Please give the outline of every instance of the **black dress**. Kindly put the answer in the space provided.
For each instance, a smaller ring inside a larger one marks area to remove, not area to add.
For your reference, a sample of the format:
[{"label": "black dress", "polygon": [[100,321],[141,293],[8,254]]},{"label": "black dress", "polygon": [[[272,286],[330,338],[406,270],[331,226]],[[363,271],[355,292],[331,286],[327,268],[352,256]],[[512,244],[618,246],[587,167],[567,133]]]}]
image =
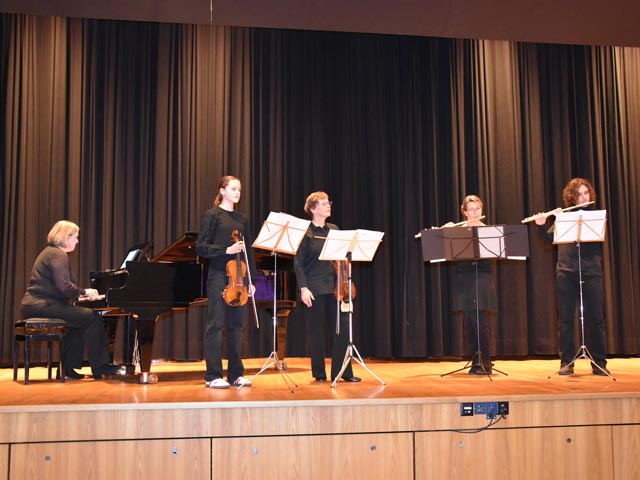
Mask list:
[{"label": "black dress", "polygon": [[[478,366],[482,363],[487,370],[491,368],[490,351],[490,326],[491,314],[497,310],[497,302],[493,278],[493,262],[489,260],[479,260],[477,261],[459,261],[454,265],[453,302],[452,311],[461,313],[463,321],[465,336],[469,350],[474,353],[474,365]],[[478,329],[478,319],[480,323]]]}]

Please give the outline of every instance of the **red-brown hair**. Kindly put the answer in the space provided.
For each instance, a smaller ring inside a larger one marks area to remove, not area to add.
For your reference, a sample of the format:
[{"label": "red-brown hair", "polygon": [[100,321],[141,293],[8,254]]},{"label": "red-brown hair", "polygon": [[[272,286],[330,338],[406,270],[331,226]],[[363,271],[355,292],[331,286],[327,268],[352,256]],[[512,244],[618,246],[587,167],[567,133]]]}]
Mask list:
[{"label": "red-brown hair", "polygon": [[583,185],[587,187],[590,195],[590,201],[595,202],[596,200],[596,194],[594,189],[591,183],[587,180],[583,178],[574,178],[568,182],[564,189],[562,194],[563,200],[565,207],[568,207],[576,205],[576,198],[577,198],[579,189]]}]

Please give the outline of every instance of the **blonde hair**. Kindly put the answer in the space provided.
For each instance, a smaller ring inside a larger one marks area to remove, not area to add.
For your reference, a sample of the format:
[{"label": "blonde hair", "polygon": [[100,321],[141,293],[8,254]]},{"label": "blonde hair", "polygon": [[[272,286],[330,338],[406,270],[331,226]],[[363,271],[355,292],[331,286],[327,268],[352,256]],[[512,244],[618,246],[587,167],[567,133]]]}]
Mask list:
[{"label": "blonde hair", "polygon": [[304,209],[305,214],[312,219],[313,215],[312,209],[315,209],[319,202],[323,200],[328,200],[328,194],[322,191],[318,191],[312,193],[308,195],[305,202]]},{"label": "blonde hair", "polygon": [[73,234],[79,233],[79,226],[71,221],[65,220],[60,220],[53,225],[47,236],[47,243],[56,247],[66,247],[68,237]]},{"label": "blonde hair", "polygon": [[464,199],[462,204],[460,208],[462,214],[463,212],[463,215],[469,203],[473,202],[479,204],[481,208],[483,207],[483,203],[481,199],[476,195],[467,195]]}]

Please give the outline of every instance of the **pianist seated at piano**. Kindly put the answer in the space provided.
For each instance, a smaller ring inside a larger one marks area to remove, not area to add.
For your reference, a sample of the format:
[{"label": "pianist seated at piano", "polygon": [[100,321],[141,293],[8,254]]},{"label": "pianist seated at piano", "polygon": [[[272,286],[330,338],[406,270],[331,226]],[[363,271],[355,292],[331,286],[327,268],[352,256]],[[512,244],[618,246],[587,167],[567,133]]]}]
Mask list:
[{"label": "pianist seated at piano", "polygon": [[57,372],[58,376],[64,374],[67,379],[75,380],[84,378],[83,374],[75,370],[82,367],[83,357],[86,343],[88,360],[92,370],[93,377],[97,379],[117,373],[121,366],[111,364],[102,316],[91,309],[73,305],[76,299],[96,300],[101,297],[95,289],[82,289],[77,286],[76,279],[71,269],[68,254],[73,251],[78,243],[79,227],[71,221],[61,220],[54,225],[48,234],[47,245],[38,256],[34,263],[26,292],[21,303],[22,318],[58,318],[66,321],[66,331],[61,354],[65,373]]},{"label": "pianist seated at piano", "polygon": [[[209,388],[229,388],[231,384],[235,386],[251,386],[251,381],[243,376],[244,368],[241,357],[242,331],[247,314],[247,303],[235,306],[226,303],[223,293],[228,283],[227,265],[239,256],[244,259],[245,248],[249,265],[247,267],[252,279],[258,277],[251,244],[247,217],[235,210],[235,205],[239,202],[241,194],[241,181],[232,176],[223,176],[219,184],[219,191],[214,202],[214,206],[203,214],[201,227],[196,243],[196,252],[202,257],[209,259],[207,283],[208,312],[204,343],[206,364],[205,385]],[[227,381],[223,377],[222,352],[222,333],[225,323],[225,317],[227,322],[228,358]],[[255,286],[251,284],[247,293],[250,298],[255,292]]]}]

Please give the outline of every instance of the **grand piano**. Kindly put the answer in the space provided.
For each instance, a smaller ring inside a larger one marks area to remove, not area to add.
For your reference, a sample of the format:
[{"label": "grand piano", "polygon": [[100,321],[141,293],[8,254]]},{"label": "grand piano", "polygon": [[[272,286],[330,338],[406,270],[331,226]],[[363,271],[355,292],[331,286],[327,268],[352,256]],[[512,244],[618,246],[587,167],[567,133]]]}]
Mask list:
[{"label": "grand piano", "polygon": [[[106,296],[106,315],[128,315],[134,318],[139,348],[141,376],[140,383],[155,383],[158,377],[151,373],[152,350],[156,323],[161,316],[177,308],[188,308],[195,303],[201,305],[206,302],[207,259],[198,256],[194,250],[198,232],[187,232],[153,258],[146,260],[150,245],[133,250],[140,258],[126,262],[125,268],[120,270],[91,273],[91,285]],[[286,299],[292,290],[285,275],[277,295],[276,312],[279,319],[283,320],[286,331],[286,318],[291,310],[295,309],[295,301]],[[133,373],[132,356],[132,342],[126,339],[133,337],[125,331],[123,353],[128,373]],[[268,271],[271,256],[255,251],[257,267]],[[262,308],[274,308],[273,293],[270,299],[262,299],[255,302]],[[280,340],[282,353],[280,358],[284,358],[284,340]]]},{"label": "grand piano", "polygon": [[[206,272],[207,262],[195,253],[196,232],[187,232],[153,258],[147,260],[146,255],[151,247],[151,243],[146,244],[146,248],[135,248],[130,251],[138,256],[137,260],[126,261],[125,268],[115,271],[91,272],[91,285],[101,293],[105,293],[107,315],[134,315],[140,357],[141,383],[154,383],[158,378],[150,372],[155,325],[159,317],[175,308],[186,308],[195,301],[206,298]],[[124,358],[128,372],[132,372],[131,336],[127,330],[125,334]]]}]

